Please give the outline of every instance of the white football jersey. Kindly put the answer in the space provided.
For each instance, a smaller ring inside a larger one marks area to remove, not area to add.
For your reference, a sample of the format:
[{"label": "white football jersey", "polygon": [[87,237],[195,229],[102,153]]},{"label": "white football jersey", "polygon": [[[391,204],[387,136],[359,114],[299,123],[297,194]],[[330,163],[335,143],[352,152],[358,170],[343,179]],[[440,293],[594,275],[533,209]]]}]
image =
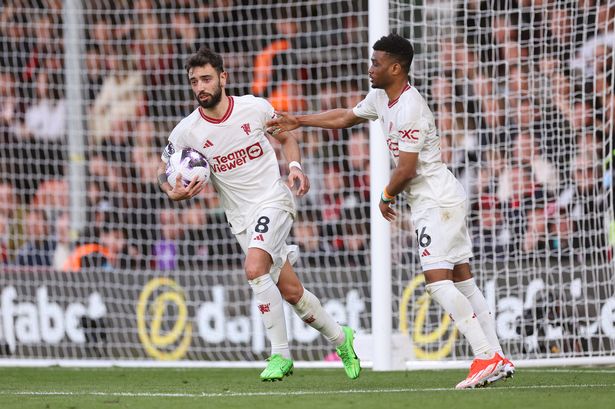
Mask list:
[{"label": "white football jersey", "polygon": [[172,153],[183,148],[192,148],[206,157],[211,169],[211,180],[219,194],[233,233],[238,233],[246,229],[260,208],[273,207],[289,211],[294,217],[296,212],[294,199],[290,189],[282,182],[276,155],[266,135],[266,121],[274,117],[274,109],[267,100],[248,95],[238,97],[229,96],[229,108],[221,119],[208,118],[199,107],[180,122],[169,135],[169,142],[162,155],[162,160],[166,163]]},{"label": "white football jersey", "polygon": [[352,110],[356,116],[370,120],[379,120],[391,155],[397,166],[399,151],[419,153],[417,168],[417,176],[413,178],[406,189],[409,203],[413,211],[437,207],[449,207],[457,205],[466,200],[466,194],[461,184],[441,161],[440,140],[437,132],[433,115],[427,104],[415,87],[407,85],[401,95],[395,100],[389,101],[386,92],[381,89],[374,89]]}]

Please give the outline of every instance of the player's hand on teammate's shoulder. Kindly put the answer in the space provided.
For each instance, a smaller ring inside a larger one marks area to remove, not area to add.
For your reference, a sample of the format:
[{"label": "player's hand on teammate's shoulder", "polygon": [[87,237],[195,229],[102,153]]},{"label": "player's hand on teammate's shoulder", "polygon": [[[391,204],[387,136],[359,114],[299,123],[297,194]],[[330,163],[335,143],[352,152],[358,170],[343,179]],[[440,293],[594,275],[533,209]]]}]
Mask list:
[{"label": "player's hand on teammate's shoulder", "polygon": [[303,172],[303,171],[296,167],[291,167],[289,171],[288,180],[288,185],[295,193],[298,197],[302,197],[308,192],[310,188],[310,184],[309,179]]},{"label": "player's hand on teammate's shoulder", "polygon": [[276,117],[266,122],[267,128],[267,132],[274,135],[282,131],[291,131],[299,127],[299,123],[298,119],[294,116],[288,113],[279,111],[275,111]]},{"label": "player's hand on teammate's shoulder", "polygon": [[182,175],[178,173],[176,180],[175,187],[167,192],[170,199],[177,201],[188,199],[193,197],[197,194],[203,189],[205,182],[195,178],[185,187],[182,180]]}]

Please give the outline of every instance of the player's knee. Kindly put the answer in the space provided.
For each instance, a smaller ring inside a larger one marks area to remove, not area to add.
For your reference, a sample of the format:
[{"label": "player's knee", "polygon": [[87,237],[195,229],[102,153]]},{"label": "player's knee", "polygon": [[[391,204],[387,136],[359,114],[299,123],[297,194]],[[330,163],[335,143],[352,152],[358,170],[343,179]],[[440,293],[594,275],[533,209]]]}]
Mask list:
[{"label": "player's knee", "polygon": [[279,289],[285,301],[292,305],[296,305],[301,299],[304,291],[303,286],[299,285],[295,285],[291,286],[287,286]]},{"label": "player's knee", "polygon": [[268,273],[269,272],[267,266],[262,263],[255,262],[251,261],[246,261],[244,267],[244,271],[248,280],[253,280],[259,277]]}]

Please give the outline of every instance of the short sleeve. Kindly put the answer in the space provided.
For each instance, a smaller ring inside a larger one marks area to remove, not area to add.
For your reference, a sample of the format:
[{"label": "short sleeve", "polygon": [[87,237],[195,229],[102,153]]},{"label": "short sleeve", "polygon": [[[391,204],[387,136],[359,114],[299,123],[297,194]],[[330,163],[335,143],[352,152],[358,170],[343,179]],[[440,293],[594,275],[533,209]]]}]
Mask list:
[{"label": "short sleeve", "polygon": [[265,99],[261,98],[257,98],[259,100],[264,113],[263,129],[266,129],[266,122],[274,118],[275,118],[275,110],[271,103]]},{"label": "short sleeve", "polygon": [[426,123],[425,125],[421,114],[420,109],[408,109],[402,113],[399,123],[402,124],[397,130],[399,139],[398,140],[398,146],[400,151],[409,152],[420,152],[424,145],[428,133]]},{"label": "short sleeve", "polygon": [[374,121],[378,119],[378,113],[376,107],[377,106],[376,102],[377,96],[375,91],[370,91],[366,97],[353,108],[353,113],[358,117],[363,118]]}]

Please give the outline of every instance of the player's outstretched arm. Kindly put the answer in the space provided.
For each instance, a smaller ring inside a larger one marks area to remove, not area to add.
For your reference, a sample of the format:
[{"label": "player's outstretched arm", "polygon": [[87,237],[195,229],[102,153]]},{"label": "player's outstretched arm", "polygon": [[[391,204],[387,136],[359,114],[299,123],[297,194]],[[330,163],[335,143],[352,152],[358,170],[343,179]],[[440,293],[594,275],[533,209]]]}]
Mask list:
[{"label": "player's outstretched arm", "polygon": [[277,117],[267,122],[268,132],[274,134],[280,131],[290,131],[302,126],[310,126],[331,129],[347,128],[367,121],[367,119],[361,118],[356,116],[352,109],[344,109],[340,108],[316,114],[294,116],[288,113],[282,112],[276,112]]},{"label": "player's outstretched arm", "polygon": [[193,179],[188,186],[184,187],[181,174],[178,174],[176,179],[175,188],[168,183],[165,170],[167,165],[162,161],[160,161],[157,171],[158,177],[158,183],[161,190],[166,193],[171,200],[178,201],[188,199],[199,193],[203,188],[205,182],[197,179],[198,178]]}]

